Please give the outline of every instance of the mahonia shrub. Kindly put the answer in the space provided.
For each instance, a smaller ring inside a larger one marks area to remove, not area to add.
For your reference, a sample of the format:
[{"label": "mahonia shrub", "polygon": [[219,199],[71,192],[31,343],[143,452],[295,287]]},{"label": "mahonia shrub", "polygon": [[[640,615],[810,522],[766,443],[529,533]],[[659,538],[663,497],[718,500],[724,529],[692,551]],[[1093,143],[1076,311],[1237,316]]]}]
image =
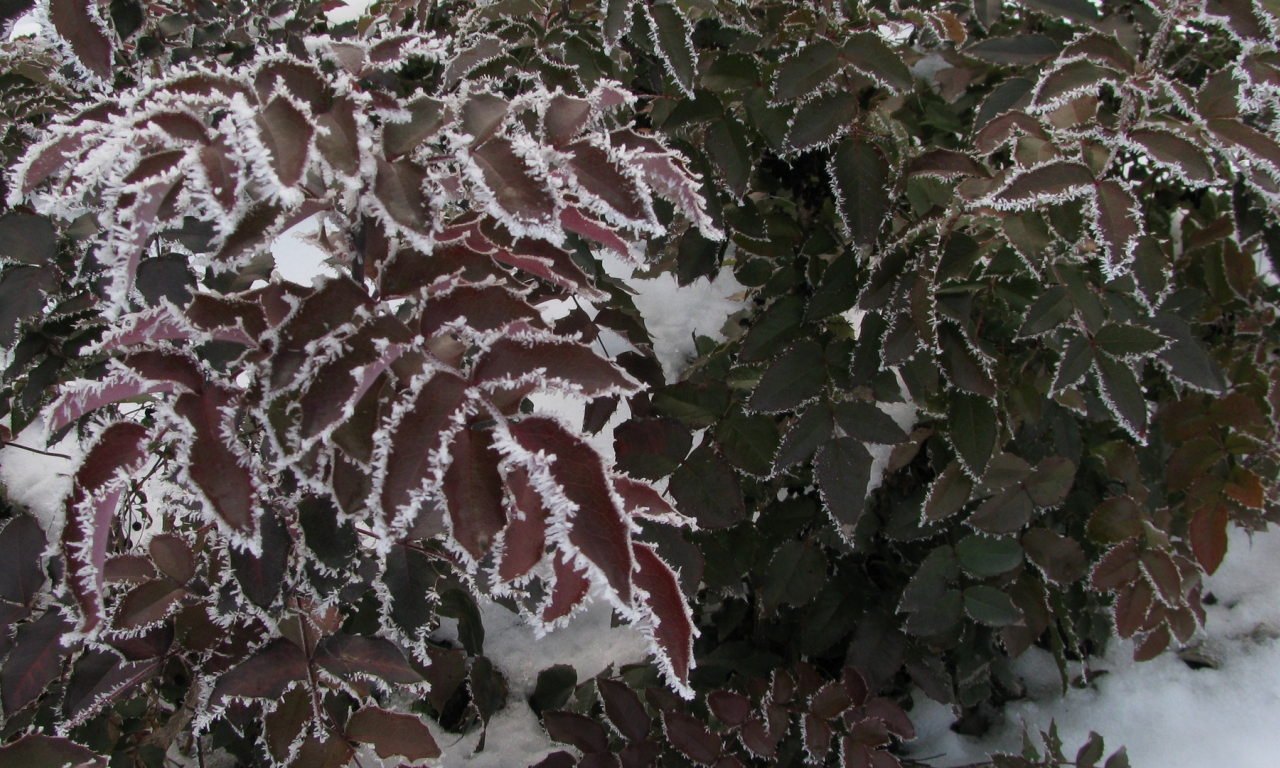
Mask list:
[{"label": "mahonia shrub", "polygon": [[[9,19],[33,9],[43,34],[6,43],[0,309],[6,442],[34,425],[53,446],[70,434],[82,448],[61,513],[45,520],[13,507],[0,534],[0,692],[6,760],[147,765],[216,748],[247,765],[347,765],[359,745],[413,762],[441,755],[421,715],[454,732],[484,727],[510,696],[497,664],[486,655],[478,596],[493,598],[544,632],[565,626],[592,593],[648,636],[653,659],[579,682],[574,668],[544,669],[530,703],[552,740],[569,745],[542,765],[900,765],[912,687],[956,709],[956,731],[979,734],[1023,688],[1009,661],[1038,645],[1056,658],[1065,689],[1118,634],[1145,660],[1192,638],[1204,621],[1202,576],[1222,564],[1230,525],[1261,531],[1276,514],[1275,248],[1280,248],[1277,37],[1272,16],[1253,2],[698,3],[376,2],[357,23],[329,24],[326,3],[50,1],[6,6]],[[733,269],[745,307],[670,381],[627,287],[602,268],[614,258],[691,283]],[[303,287],[272,275],[271,243],[307,219],[335,274]],[[1099,765],[1105,749],[1093,736],[1070,761],[1053,729],[995,766]],[[586,401],[582,428],[536,410],[543,392]],[[590,346],[607,330],[630,347],[610,360]],[[587,439],[613,421],[613,463]],[[442,616],[457,620],[457,647],[432,640]],[[551,301],[574,304],[560,321],[543,320]]]}]

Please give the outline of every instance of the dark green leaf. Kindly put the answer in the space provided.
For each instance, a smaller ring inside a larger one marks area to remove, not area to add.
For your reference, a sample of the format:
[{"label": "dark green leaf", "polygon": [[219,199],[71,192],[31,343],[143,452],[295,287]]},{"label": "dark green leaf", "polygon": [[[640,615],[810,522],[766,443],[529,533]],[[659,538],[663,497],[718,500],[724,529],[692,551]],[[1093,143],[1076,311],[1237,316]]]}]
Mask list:
[{"label": "dark green leaf", "polygon": [[851,138],[842,142],[832,157],[829,169],[838,209],[854,243],[863,248],[873,245],[877,240],[887,218],[891,204],[890,191],[890,169],[884,154],[878,146],[858,138]]},{"label": "dark green leaf", "polygon": [[690,39],[691,31],[689,24],[683,13],[674,4],[664,2],[645,7],[654,31],[653,39],[664,65],[686,95],[692,95],[697,62]]},{"label": "dark green leaf", "polygon": [[973,481],[964,471],[958,461],[952,461],[934,481],[930,489],[923,511],[925,519],[932,521],[941,520],[960,510],[968,501],[973,489]]},{"label": "dark green leaf", "polygon": [[997,419],[995,409],[987,398],[966,393],[956,392],[949,395],[947,412],[949,436],[961,460],[971,476],[982,476],[995,446],[997,435]]},{"label": "dark green leaf", "polygon": [[741,124],[735,119],[727,117],[711,122],[707,127],[705,137],[705,146],[717,168],[726,187],[736,198],[741,198],[746,190],[752,168],[751,152]]},{"label": "dark green leaf", "polygon": [[1057,392],[1075,385],[1085,376],[1092,367],[1095,357],[1092,346],[1088,338],[1082,335],[1076,335],[1070,340],[1064,352],[1052,385],[1053,391]]},{"label": "dark green leaf", "polygon": [[745,504],[737,478],[730,467],[713,451],[704,444],[696,449],[670,479],[669,491],[681,513],[694,518],[702,528],[712,529],[728,527],[746,516]]},{"label": "dark green leaf", "polygon": [[0,218],[0,258],[38,266],[46,264],[57,254],[57,233],[47,217],[11,212]]},{"label": "dark green leaf", "polygon": [[783,544],[773,556],[761,588],[765,609],[771,611],[784,604],[798,607],[807,604],[822,588],[826,580],[827,560],[821,549],[801,541],[790,541]]},{"label": "dark green leaf", "polygon": [[1115,357],[1126,358],[1151,355],[1163,349],[1167,342],[1161,335],[1147,328],[1136,325],[1113,323],[1107,323],[1093,336],[1093,345],[1099,350]]},{"label": "dark green leaf", "polygon": [[908,436],[891,416],[870,402],[862,401],[848,401],[837,404],[834,409],[835,421],[848,436],[867,442],[885,445],[893,445],[906,441]]},{"label": "dark green leaf", "polygon": [[950,323],[940,323],[938,330],[938,336],[942,353],[939,360],[951,384],[962,391],[989,398],[996,397],[996,385],[961,332]]},{"label": "dark green leaf", "polygon": [[836,93],[820,96],[804,104],[795,114],[785,140],[790,151],[801,152],[819,146],[823,146],[838,138],[856,117],[859,110],[856,94],[846,91],[837,91]]},{"label": "dark green leaf", "polygon": [[822,345],[815,341],[807,339],[796,343],[768,368],[753,392],[750,401],[750,407],[757,411],[771,413],[794,409],[818,395],[827,381],[827,375]]},{"label": "dark green leaf", "polygon": [[0,346],[11,347],[16,337],[18,324],[40,311],[44,306],[46,294],[53,292],[57,286],[57,271],[51,264],[42,267],[28,266],[18,266],[5,271],[0,280]]},{"label": "dark green leaf", "polygon": [[1139,440],[1145,440],[1148,423],[1148,408],[1144,393],[1132,368],[1127,364],[1104,354],[1095,356],[1096,368],[1101,389],[1108,407],[1124,429]]},{"label": "dark green leaf", "polygon": [[746,363],[755,362],[769,358],[779,353],[792,341],[799,337],[801,329],[800,325],[804,317],[805,305],[803,298],[793,295],[788,295],[778,300],[765,311],[747,333],[739,349],[739,360]]},{"label": "dark green leaf", "polygon": [[1073,314],[1074,308],[1065,288],[1061,286],[1052,286],[1040,296],[1027,312],[1022,326],[1018,332],[1018,337],[1027,338],[1037,336],[1056,329]]},{"label": "dark green leaf", "polygon": [[985,39],[963,50],[965,54],[996,64],[1011,65],[1032,65],[1051,57],[1056,56],[1060,49],[1059,45],[1046,36],[1037,34],[1026,34],[1009,37],[998,37]]},{"label": "dark green leaf", "polygon": [[775,471],[781,471],[807,460],[830,438],[834,426],[833,415],[829,406],[824,403],[819,403],[807,409],[793,422],[781,444],[775,460]]},{"label": "dark green leaf", "polygon": [[780,440],[778,428],[773,418],[766,415],[733,415],[719,422],[715,430],[715,439],[726,459],[744,472],[762,477],[768,476],[771,472],[774,457],[777,452]]},{"label": "dark green leaf", "polygon": [[860,32],[851,36],[843,47],[842,56],[844,61],[873,79],[897,91],[907,91],[911,89],[914,81],[910,72],[901,58],[878,35],[867,32]]},{"label": "dark green leaf", "polygon": [[806,95],[815,90],[842,69],[844,64],[841,60],[841,52],[836,46],[824,39],[819,39],[802,48],[792,56],[782,62],[775,76],[773,90],[775,99],[782,101],[791,101]]},{"label": "dark green leaf", "polygon": [[979,578],[986,578],[1008,572],[1023,562],[1023,549],[1015,539],[972,534],[960,540],[955,549],[961,565],[967,573]]},{"label": "dark green leaf", "polygon": [[966,612],[977,621],[988,626],[1001,627],[1017,623],[1022,620],[1022,614],[1006,593],[989,586],[978,585],[964,589],[964,604]]},{"label": "dark green leaf", "polygon": [[871,455],[862,443],[848,436],[829,440],[820,450],[815,461],[815,479],[824,504],[841,534],[848,540],[852,540],[853,534],[866,508],[866,499],[873,460]]}]

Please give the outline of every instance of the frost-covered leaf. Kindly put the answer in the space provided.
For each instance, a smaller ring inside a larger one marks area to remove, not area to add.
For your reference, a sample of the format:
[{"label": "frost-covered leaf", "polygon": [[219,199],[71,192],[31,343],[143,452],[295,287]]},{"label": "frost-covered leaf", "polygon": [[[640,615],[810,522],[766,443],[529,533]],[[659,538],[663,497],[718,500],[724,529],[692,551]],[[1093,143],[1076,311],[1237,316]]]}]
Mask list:
[{"label": "frost-covered leaf", "polygon": [[1192,516],[1189,529],[1189,534],[1192,550],[1198,563],[1209,574],[1213,574],[1220,567],[1228,548],[1227,528],[1229,521],[1228,510],[1225,505],[1209,503],[1195,510]]},{"label": "frost-covered leaf", "polygon": [[650,5],[641,5],[642,11],[650,27],[651,38],[666,69],[687,96],[692,96],[697,63],[691,40],[692,30],[682,11],[673,3],[661,2]]},{"label": "frost-covered leaf", "polygon": [[0,278],[0,347],[12,347],[16,338],[18,324],[39,312],[44,306],[46,299],[45,295],[53,292],[57,286],[57,271],[52,264],[39,267],[23,265],[7,269]]},{"label": "frost-covered leaf", "polygon": [[828,441],[819,451],[815,460],[815,479],[824,505],[843,536],[852,540],[853,532],[866,509],[866,500],[871,474],[872,456],[861,442],[849,437],[839,437]]},{"label": "frost-covered leaf", "polygon": [[34,517],[27,515],[20,515],[12,518],[0,532],[0,563],[4,564],[0,571],[0,599],[19,605],[29,605],[45,582],[45,576],[41,566],[41,555],[47,543],[45,534]]},{"label": "frost-covered leaf", "polygon": [[403,653],[394,643],[384,638],[337,633],[329,636],[320,641],[315,650],[313,661],[316,666],[343,680],[378,678],[387,684],[404,686],[421,683],[423,679],[406,660]]},{"label": "frost-covered leaf", "polygon": [[1028,310],[1018,334],[1019,337],[1029,338],[1044,334],[1057,328],[1074,313],[1074,305],[1072,304],[1065,288],[1061,286],[1050,286],[1032,305]]},{"label": "frost-covered leaf", "polygon": [[52,223],[47,217],[11,212],[0,217],[0,258],[36,266],[44,265],[53,259],[57,251],[57,234]]},{"label": "frost-covered leaf", "polygon": [[499,212],[519,222],[544,223],[552,220],[556,209],[555,200],[542,181],[535,177],[532,170],[524,160],[516,154],[510,141],[503,139],[495,139],[474,150],[471,156],[481,173],[487,194],[494,202]]},{"label": "frost-covered leaf", "polygon": [[1095,348],[1114,357],[1129,359],[1148,356],[1157,353],[1165,347],[1167,342],[1161,335],[1142,326],[1116,323],[1106,323],[1094,336],[1092,342]]},{"label": "frost-covered leaf", "polygon": [[668,488],[681,513],[696,520],[700,528],[714,529],[727,527],[742,519],[746,513],[744,500],[738,479],[728,464],[707,446],[703,445],[693,451],[671,478]]},{"label": "frost-covered leaf", "polygon": [[776,73],[773,86],[774,97],[781,101],[795,100],[806,95],[815,90],[841,70],[844,66],[840,49],[826,40],[820,39],[804,46],[791,56],[783,61]]},{"label": "frost-covered leaf", "polygon": [[838,210],[855,244],[864,248],[875,245],[890,210],[890,171],[887,159],[879,147],[858,137],[844,140],[832,156],[828,171],[830,175]]},{"label": "frost-covered leaf", "polygon": [[984,585],[976,585],[965,589],[963,594],[965,610],[975,620],[988,626],[1001,627],[1019,622],[1022,618],[1022,614],[1014,604],[1007,594],[993,587]]},{"label": "frost-covered leaf", "polygon": [[464,428],[458,432],[449,447],[451,461],[444,475],[442,488],[447,502],[453,539],[477,561],[483,557],[507,522],[502,493],[503,482],[498,469],[499,455],[493,447],[492,431]]},{"label": "frost-covered leaf", "polygon": [[489,383],[520,384],[536,384],[542,387],[555,387],[590,397],[635,391],[637,385],[631,378],[607,360],[597,355],[588,347],[579,343],[545,339],[506,337],[495,342],[477,361],[472,372],[472,380],[481,385]]},{"label": "frost-covered leaf", "polygon": [[0,673],[0,698],[7,719],[38,698],[61,672],[64,661],[73,649],[62,645],[60,636],[72,629],[57,610],[48,610],[38,619],[19,627],[12,647]]},{"label": "frost-covered leaf", "polygon": [[604,727],[593,719],[579,713],[567,711],[547,711],[542,714],[543,724],[549,736],[555,741],[571,745],[588,755],[605,753],[609,752],[608,734]]},{"label": "frost-covered leaf", "polygon": [[776,550],[763,577],[760,593],[766,611],[775,611],[780,605],[803,606],[813,599],[821,590],[826,579],[828,562],[822,550],[808,543],[799,541],[788,541]]},{"label": "frost-covered leaf", "polygon": [[[97,13],[98,5],[87,0],[49,0],[48,17],[59,37],[66,42],[82,69],[107,83],[112,83],[114,45]],[[90,11],[91,5],[95,11]]]},{"label": "frost-covered leaf", "polygon": [[717,760],[723,747],[721,737],[709,731],[703,723],[691,715],[680,712],[664,711],[662,717],[667,737],[678,751],[697,764],[710,766]]},{"label": "frost-covered leaf", "polygon": [[1060,50],[1060,45],[1044,35],[1034,34],[1023,34],[1018,36],[988,38],[963,49],[965,54],[996,64],[1019,66],[1024,65],[1033,65],[1057,55]]},{"label": "frost-covered leaf", "polygon": [[409,230],[424,231],[428,222],[422,185],[426,176],[421,168],[405,160],[390,162],[379,159],[377,163],[377,173],[374,184],[374,193],[393,221]]},{"label": "frost-covered leaf", "polygon": [[270,510],[264,510],[258,521],[261,539],[261,554],[255,554],[247,550],[232,549],[229,558],[235,578],[245,596],[255,605],[261,608],[269,608],[280,593],[287,566],[292,539],[287,527],[277,514]]},{"label": "frost-covered leaf", "polygon": [[786,134],[785,142],[790,150],[800,152],[825,145],[841,136],[856,117],[859,111],[856,94],[845,91],[839,91],[833,94],[821,95],[807,102],[797,111]]},{"label": "frost-covered leaf", "polygon": [[769,367],[752,393],[750,405],[753,410],[770,413],[794,409],[818,395],[827,381],[827,372],[822,345],[815,341],[806,339],[796,343]]},{"label": "frost-covered leaf", "polygon": [[961,566],[966,572],[978,578],[986,578],[1005,573],[1021,565],[1023,561],[1023,549],[1015,539],[999,537],[990,537],[971,533],[956,544],[955,551]]},{"label": "frost-covered leaf", "polygon": [[616,506],[599,455],[584,442],[570,433],[555,420],[544,417],[530,417],[510,426],[512,435],[527,451],[542,451],[556,459],[550,464],[549,471],[565,500],[576,506],[569,521],[568,542],[599,569],[622,603],[630,603],[632,595],[631,574],[634,568],[628,528],[624,515]]},{"label": "frost-covered leaf", "polygon": [[551,624],[570,615],[572,611],[581,605],[591,585],[585,569],[581,569],[569,562],[562,552],[557,552],[553,559],[554,580],[552,584],[550,597],[542,607],[541,618],[544,623]]},{"label": "frost-covered leaf", "polygon": [[1152,129],[1142,129],[1129,132],[1128,139],[1142,146],[1153,159],[1166,166],[1175,169],[1183,176],[1192,182],[1205,183],[1212,181],[1215,176],[1212,166],[1202,150],[1190,141],[1167,131]]},{"label": "frost-covered leaf", "polygon": [[134,630],[155,624],[166,618],[170,614],[185,595],[185,591],[176,583],[169,579],[156,579],[137,585],[119,601],[114,614],[113,628],[120,630]]},{"label": "frost-covered leaf", "polygon": [[1092,172],[1083,164],[1067,161],[1055,161],[1025,171],[1013,177],[1010,182],[992,197],[992,201],[1001,207],[1028,208],[1039,202],[1058,201],[1078,195],[1082,192],[1093,188],[1094,180]]},{"label": "frost-covered leaf", "polygon": [[210,701],[217,704],[227,698],[258,698],[279,700],[288,688],[308,680],[308,665],[306,656],[300,648],[285,638],[276,638],[257,651],[250,657],[222,675],[214,687]]},{"label": "frost-covered leaf", "polygon": [[[422,96],[404,105],[409,118],[402,122],[389,122],[384,126],[383,135],[384,150],[388,159],[394,159],[411,152],[423,142],[437,134],[444,125],[449,113],[443,101],[426,96]],[[340,102],[335,105],[333,114],[335,120],[342,121]]]},{"label": "frost-covered leaf", "polygon": [[1096,185],[1096,225],[1100,240],[1111,264],[1118,265],[1128,260],[1137,244],[1137,239],[1143,232],[1138,203],[1130,191],[1116,181],[1103,181]]},{"label": "frost-covered leaf", "polygon": [[32,768],[60,768],[90,766],[102,767],[106,765],[106,759],[98,755],[87,748],[65,738],[57,738],[38,733],[29,733],[4,746],[0,746],[0,760],[10,765]]},{"label": "frost-covered leaf", "polygon": [[952,386],[962,391],[993,399],[996,395],[996,384],[959,330],[949,323],[942,323],[938,330],[938,338],[941,348],[940,362],[945,373]]},{"label": "frost-covered leaf", "polygon": [[573,171],[576,181],[587,192],[608,206],[616,215],[633,222],[645,222],[650,218],[644,196],[634,180],[623,172],[605,151],[584,140],[579,140],[567,146],[564,150],[570,154],[566,165]]},{"label": "frost-covered leaf", "polygon": [[301,179],[309,154],[313,131],[311,123],[305,115],[282,96],[276,96],[263,110],[258,120],[260,134],[263,144],[270,153],[271,166],[281,184],[285,186],[293,186]]},{"label": "frost-covered leaf", "polygon": [[931,176],[941,178],[948,178],[956,176],[986,176],[987,172],[984,167],[966,153],[945,149],[932,149],[916,157],[907,167],[907,176]]},{"label": "frost-covered leaf", "polygon": [[502,97],[491,93],[478,93],[470,95],[462,105],[460,112],[460,126],[462,132],[472,137],[472,144],[479,144],[493,137],[501,126],[510,106],[508,101]]},{"label": "frost-covered leaf", "polygon": [[953,393],[948,398],[947,414],[950,439],[966,469],[972,477],[982,477],[995,446],[998,428],[997,415],[989,400],[982,396],[964,393]]},{"label": "frost-covered leaf", "polygon": [[404,415],[391,433],[387,450],[386,472],[381,491],[381,509],[385,519],[390,523],[404,509],[409,508],[426,482],[433,478],[433,455],[442,449],[444,433],[450,426],[453,415],[461,407],[467,383],[456,375],[441,372],[434,375],[415,396]]},{"label": "frost-covered leaf", "polygon": [[1148,423],[1148,407],[1144,393],[1136,375],[1130,365],[1104,354],[1095,356],[1095,365],[1104,400],[1123,428],[1140,441],[1145,441]]},{"label": "frost-covered leaf", "polygon": [[846,401],[836,405],[833,410],[836,423],[848,436],[870,443],[885,445],[895,445],[906,441],[908,436],[891,416],[870,402],[862,401]]},{"label": "frost-covered leaf", "polygon": [[185,584],[195,575],[195,563],[193,554],[188,544],[180,535],[172,533],[161,533],[153,537],[149,545],[149,552],[160,571],[178,584]]},{"label": "frost-covered leaf", "polygon": [[720,174],[725,186],[735,198],[741,198],[747,189],[753,165],[752,156],[746,135],[741,124],[733,117],[724,117],[714,121],[706,127],[705,142],[706,148]]},{"label": "frost-covered leaf", "polygon": [[173,406],[176,413],[190,424],[196,434],[190,446],[190,461],[187,471],[208,502],[212,511],[229,529],[244,537],[252,537],[256,528],[254,510],[257,504],[257,492],[252,475],[229,445],[226,436],[228,417],[225,409],[234,406],[237,396],[233,391],[212,385],[199,395],[186,393],[179,396]]},{"label": "frost-covered leaf", "polygon": [[784,470],[809,459],[832,434],[834,426],[833,413],[829,406],[819,403],[805,410],[791,425],[782,441],[774,461],[775,472]]},{"label": "frost-covered leaf", "polygon": [[913,78],[905,63],[878,35],[868,32],[860,32],[852,35],[845,43],[841,52],[842,60],[864,74],[896,91],[909,91],[913,85]]},{"label": "frost-covered leaf", "polygon": [[973,488],[973,480],[963,470],[959,461],[952,461],[935,480],[929,491],[924,507],[924,518],[931,521],[944,519],[958,511],[969,501]]}]

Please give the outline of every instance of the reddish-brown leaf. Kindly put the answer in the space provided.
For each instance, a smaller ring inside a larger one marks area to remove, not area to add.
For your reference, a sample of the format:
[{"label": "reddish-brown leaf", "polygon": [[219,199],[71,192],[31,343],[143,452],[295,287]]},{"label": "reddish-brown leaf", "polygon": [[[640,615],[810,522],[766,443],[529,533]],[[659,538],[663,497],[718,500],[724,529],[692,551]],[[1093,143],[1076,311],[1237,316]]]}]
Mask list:
[{"label": "reddish-brown leaf", "polygon": [[615,506],[600,457],[588,444],[570,433],[555,420],[544,417],[530,417],[511,425],[511,433],[522,446],[531,452],[544,451],[546,455],[556,457],[548,469],[566,499],[577,506],[570,519],[569,541],[594,565],[599,569],[621,601],[629,604],[632,598],[631,577],[634,566],[628,524],[622,512]]},{"label": "reddish-brown leaf", "polygon": [[685,602],[676,576],[651,547],[635,542],[634,547],[636,564],[635,585],[645,593],[643,600],[653,618],[653,633],[663,668],[669,667],[669,674],[675,678],[671,682],[679,687],[685,687],[692,664],[693,644],[693,627],[691,611]]},{"label": "reddish-brown leaf", "polygon": [[884,723],[889,732],[905,740],[911,740],[915,738],[915,729],[908,715],[894,702],[884,697],[877,697],[866,703],[864,711],[866,717],[876,719]]},{"label": "reddish-brown leaf", "polygon": [[483,332],[499,330],[519,320],[533,327],[545,327],[539,312],[525,301],[505,288],[497,286],[461,286],[443,295],[430,297],[420,315],[419,329],[423,336],[429,338],[437,334],[446,324],[461,322],[467,328]]},{"label": "reddish-brown leaf", "polygon": [[0,747],[0,763],[11,766],[23,766],[27,768],[61,768],[65,766],[96,766],[100,768],[106,765],[106,760],[88,749],[67,739],[51,737],[40,733],[32,733],[23,736],[10,744]]},{"label": "reddish-brown leaf", "polygon": [[609,157],[607,153],[584,139],[573,143],[565,149],[571,154],[567,163],[574,173],[578,184],[622,217],[638,222],[648,220],[650,216],[646,209],[644,198],[634,180],[623,173]]},{"label": "reddish-brown leaf", "polygon": [[210,701],[216,704],[228,697],[279,699],[291,685],[308,679],[308,666],[306,656],[298,646],[283,638],[276,638],[260,649],[252,656],[221,676],[214,688]]},{"label": "reddish-brown leaf", "polygon": [[29,515],[18,515],[10,520],[0,532],[0,600],[26,606],[31,602],[45,581],[45,576],[41,566],[41,556],[47,544],[46,536],[36,519]]},{"label": "reddish-brown leaf", "polygon": [[1027,531],[1022,538],[1022,544],[1032,562],[1039,566],[1049,580],[1059,584],[1069,584],[1085,576],[1088,568],[1086,555],[1080,545],[1075,539],[1058,534],[1046,528],[1037,527]]},{"label": "reddish-brown leaf", "polygon": [[824,719],[831,719],[837,717],[853,704],[853,700],[843,682],[831,682],[825,684],[816,691],[810,700],[809,708],[812,713]]},{"label": "reddish-brown leaf", "polygon": [[805,749],[808,755],[807,762],[813,765],[820,765],[824,763],[832,745],[833,732],[831,727],[822,719],[812,713],[805,713],[803,720],[803,729]]},{"label": "reddish-brown leaf", "polygon": [[396,755],[413,761],[440,757],[441,752],[430,731],[416,715],[392,713],[375,707],[365,707],[351,716],[346,725],[346,733],[349,740],[373,744],[379,757],[386,759]]},{"label": "reddish-brown leaf", "polygon": [[663,711],[662,716],[667,736],[673,746],[683,754],[700,765],[712,765],[720,755],[723,747],[721,737],[709,731],[705,725],[694,716],[681,712]]},{"label": "reddish-brown leaf", "polygon": [[1138,580],[1117,590],[1117,595],[1113,610],[1117,634],[1124,639],[1130,638],[1141,628],[1154,599],[1154,590],[1145,580]]},{"label": "reddish-brown leaf", "polygon": [[450,418],[461,405],[466,388],[466,382],[457,376],[449,373],[436,373],[421,389],[391,436],[381,500],[382,513],[389,523],[402,508],[409,506],[416,491],[422,489],[424,480],[429,477],[431,454],[443,448],[442,432],[450,425]]},{"label": "reddish-brown leaf", "polygon": [[303,687],[299,686],[292,689],[283,696],[274,710],[263,717],[264,733],[264,740],[270,753],[277,763],[288,764],[291,749],[298,743],[304,729],[314,716],[310,692]]},{"label": "reddish-brown leaf", "polygon": [[549,338],[536,340],[506,337],[498,340],[476,361],[472,374],[473,381],[480,384],[495,382],[537,383],[541,387],[554,387],[566,389],[590,398],[616,392],[630,393],[638,389],[637,384],[621,370],[583,344],[569,341],[554,341]]},{"label": "reddish-brown leaf", "polygon": [[1096,590],[1105,592],[1116,589],[1137,579],[1139,575],[1138,546],[1136,541],[1128,540],[1108,551],[1095,566],[1090,579],[1091,586]]},{"label": "reddish-brown leaf", "polygon": [[484,144],[472,151],[472,159],[480,170],[488,193],[501,210],[518,221],[549,222],[555,213],[555,203],[551,194],[542,181],[534,177],[534,171],[512,149],[511,142],[505,139],[495,139]]},{"label": "reddish-brown leaf", "polygon": [[119,555],[110,558],[105,562],[103,576],[105,582],[113,583],[117,582],[136,583],[159,577],[157,571],[149,558],[138,555]]},{"label": "reddish-brown leaf", "polygon": [[1193,552],[1197,560],[1207,573],[1213,574],[1222,563],[1228,548],[1227,526],[1229,521],[1228,510],[1226,505],[1210,503],[1195,510],[1190,525],[1190,538]]},{"label": "reddish-brown leaf", "polygon": [[335,735],[326,732],[323,740],[314,737],[308,737],[302,744],[292,765],[301,767],[314,768],[346,768],[355,754],[354,750],[347,741]]},{"label": "reddish-brown leaf", "polygon": [[1136,200],[1131,192],[1115,181],[1102,181],[1096,187],[1096,215],[1095,224],[1107,257],[1112,264],[1121,264],[1136,245],[1138,236],[1142,234],[1142,228],[1139,216],[1139,208]]},{"label": "reddish-brown leaf", "polygon": [[425,172],[418,166],[406,160],[389,162],[378,158],[374,189],[374,194],[394,222],[410,230],[424,231],[428,224],[426,202],[422,187],[425,180]]},{"label": "reddish-brown leaf", "polygon": [[194,576],[195,566],[194,557],[186,541],[179,535],[172,533],[161,533],[153,537],[149,546],[150,553],[159,570],[178,584],[185,584]]},{"label": "reddish-brown leaf", "polygon": [[382,638],[338,633],[324,638],[317,647],[313,659],[319,667],[344,680],[365,679],[376,677],[392,685],[407,685],[421,683],[423,679],[406,660],[402,651],[392,641]]},{"label": "reddish-brown leaf", "polygon": [[107,83],[112,82],[113,48],[111,40],[100,21],[89,10],[90,6],[97,6],[89,0],[49,0],[48,17],[59,37],[66,41],[75,57],[85,69]]},{"label": "reddish-brown leaf", "polygon": [[752,709],[750,700],[742,694],[726,690],[717,690],[708,695],[707,702],[711,711],[720,721],[729,726],[734,727],[741,726],[750,717]]},{"label": "reddish-brown leaf", "polygon": [[234,405],[239,398],[236,393],[218,386],[210,386],[200,395],[185,393],[179,396],[174,405],[175,412],[189,422],[195,432],[186,468],[192,480],[209,502],[214,512],[228,528],[243,536],[253,536],[255,525],[253,511],[256,501],[256,491],[251,474],[238,457],[229,447],[225,438],[229,425],[229,417],[224,410]]},{"label": "reddish-brown leaf", "polygon": [[608,752],[608,735],[604,727],[594,720],[578,713],[565,711],[547,711],[542,714],[543,722],[549,736],[555,741],[568,744],[588,754]]},{"label": "reddish-brown leaf", "polygon": [[585,570],[580,569],[566,559],[563,553],[557,552],[553,562],[554,581],[551,587],[551,596],[542,609],[541,617],[544,622],[550,623],[568,616],[575,607],[579,605],[586,596],[590,583]]},{"label": "reddish-brown leaf", "polygon": [[549,513],[540,496],[530,481],[524,468],[515,466],[507,473],[506,482],[513,508],[504,537],[498,565],[498,576],[505,582],[510,582],[525,575],[543,559],[545,546],[546,522]]},{"label": "reddish-brown leaf", "polygon": [[41,695],[61,672],[64,660],[74,649],[60,643],[62,635],[71,629],[58,611],[51,609],[37,620],[19,627],[11,650],[0,673],[0,698],[6,718],[11,716]]},{"label": "reddish-brown leaf", "polygon": [[507,523],[503,500],[503,481],[498,469],[499,455],[493,447],[493,431],[464,428],[455,437],[449,449],[451,460],[443,480],[443,488],[452,525],[452,537],[477,561],[487,553],[495,538]]},{"label": "reddish-brown leaf", "polygon": [[650,717],[639,697],[631,687],[622,682],[599,677],[595,683],[603,701],[606,714],[609,720],[620,733],[632,742],[642,742],[648,735],[651,728]]},{"label": "reddish-brown leaf", "polygon": [[179,585],[168,579],[157,579],[141,583],[132,589],[120,602],[116,608],[113,623],[116,629],[131,630],[150,625],[163,620],[186,593]]}]

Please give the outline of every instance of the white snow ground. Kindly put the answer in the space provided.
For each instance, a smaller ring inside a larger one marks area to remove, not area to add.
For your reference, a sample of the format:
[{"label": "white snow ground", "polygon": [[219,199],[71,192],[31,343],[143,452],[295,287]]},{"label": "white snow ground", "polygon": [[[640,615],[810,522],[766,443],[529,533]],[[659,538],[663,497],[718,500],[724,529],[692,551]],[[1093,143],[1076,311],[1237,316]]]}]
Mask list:
[{"label": "white snow ground", "polygon": [[1134,768],[1274,768],[1280,764],[1280,606],[1280,536],[1269,532],[1250,538],[1241,530],[1231,531],[1229,553],[1221,569],[1206,584],[1218,603],[1207,607],[1207,627],[1191,644],[1219,667],[1194,670],[1171,652],[1145,663],[1132,662],[1133,642],[1115,640],[1107,656],[1091,664],[1095,674],[1105,670],[1088,689],[1073,689],[1063,698],[1055,665],[1048,652],[1034,648],[1016,663],[1028,686],[1028,699],[1007,705],[1003,723],[980,741],[950,732],[951,710],[918,694],[912,715],[920,735],[909,753],[916,758],[940,756],[927,762],[940,768],[977,762],[991,751],[1020,752],[1023,722],[1033,732],[1056,722],[1069,758],[1094,730],[1105,738],[1109,752],[1124,744]]}]

